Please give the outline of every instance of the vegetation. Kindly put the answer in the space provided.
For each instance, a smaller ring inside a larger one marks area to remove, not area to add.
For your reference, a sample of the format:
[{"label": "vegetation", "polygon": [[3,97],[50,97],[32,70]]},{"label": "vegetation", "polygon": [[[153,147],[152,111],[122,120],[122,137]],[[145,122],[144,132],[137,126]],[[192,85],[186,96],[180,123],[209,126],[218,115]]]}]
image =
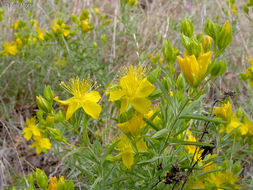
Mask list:
[{"label": "vegetation", "polygon": [[195,0],[183,1],[160,0],[156,1],[149,0],[89,1],[21,1],[2,2],[0,10],[0,89],[1,163],[0,189],[41,189],[45,190],[94,189],[247,189],[253,188],[252,169],[253,102],[252,95],[253,91],[252,22],[253,1],[216,0],[212,2]]}]

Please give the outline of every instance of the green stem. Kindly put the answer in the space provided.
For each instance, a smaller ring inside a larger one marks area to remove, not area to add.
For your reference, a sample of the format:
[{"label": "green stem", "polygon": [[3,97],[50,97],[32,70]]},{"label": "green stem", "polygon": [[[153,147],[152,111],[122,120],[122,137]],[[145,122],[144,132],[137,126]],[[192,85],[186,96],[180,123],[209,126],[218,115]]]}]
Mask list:
[{"label": "green stem", "polygon": [[83,122],[83,141],[85,146],[88,147],[89,143],[89,139],[87,131],[87,126],[88,120],[85,116]]},{"label": "green stem", "polygon": [[170,130],[168,135],[163,145],[163,149],[162,147],[160,154],[163,152],[166,147],[170,136],[176,123],[180,117],[181,114],[185,107],[189,101],[188,97],[187,99],[179,112],[176,117],[174,121],[169,128]]}]

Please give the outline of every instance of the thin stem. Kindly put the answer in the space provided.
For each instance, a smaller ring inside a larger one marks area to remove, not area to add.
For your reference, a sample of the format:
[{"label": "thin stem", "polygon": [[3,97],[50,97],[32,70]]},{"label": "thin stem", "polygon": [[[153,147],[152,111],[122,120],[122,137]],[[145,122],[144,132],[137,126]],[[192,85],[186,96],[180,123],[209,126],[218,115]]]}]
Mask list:
[{"label": "thin stem", "polygon": [[188,97],[183,106],[177,115],[173,123],[171,124],[169,133],[166,139],[162,149],[161,150],[160,155],[166,147],[166,145],[168,142],[170,136],[176,123],[178,120],[182,112],[189,101]]},{"label": "thin stem", "polygon": [[88,120],[85,116],[83,122],[83,141],[85,146],[88,147],[89,143],[89,139],[87,131],[87,126]]}]

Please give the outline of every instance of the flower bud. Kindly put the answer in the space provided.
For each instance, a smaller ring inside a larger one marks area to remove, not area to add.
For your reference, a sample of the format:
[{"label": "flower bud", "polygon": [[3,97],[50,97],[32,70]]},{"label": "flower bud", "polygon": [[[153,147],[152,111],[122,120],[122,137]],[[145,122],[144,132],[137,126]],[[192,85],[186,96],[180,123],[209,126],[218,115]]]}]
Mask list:
[{"label": "flower bud", "polygon": [[37,168],[35,174],[34,172],[34,177],[35,175],[36,181],[38,186],[43,189],[47,189],[48,183],[48,178],[44,171]]},{"label": "flower bud", "polygon": [[167,41],[165,41],[163,45],[162,50],[163,56],[166,62],[169,63],[173,64],[175,62],[176,58],[175,50],[174,49],[171,44],[169,40]]},{"label": "flower bud", "polygon": [[51,107],[49,102],[40,95],[41,96],[36,96],[36,102],[40,110],[45,111],[43,112],[49,113],[51,111]]},{"label": "flower bud", "polygon": [[183,89],[184,87],[184,83],[182,74],[181,72],[177,79],[176,84],[177,88],[179,89]]},{"label": "flower bud", "polygon": [[224,61],[219,61],[221,62],[214,63],[214,64],[211,70],[211,74],[214,78],[215,77],[222,75],[226,70],[226,66],[228,64]]},{"label": "flower bud", "polygon": [[193,35],[193,24],[188,19],[184,19],[181,23],[181,27],[180,29],[181,33],[185,35],[185,36],[192,37]]},{"label": "flower bud", "polygon": [[204,49],[207,50],[207,51],[211,49],[212,41],[212,37],[211,37],[207,35],[204,37]]},{"label": "flower bud", "polygon": [[224,50],[232,41],[232,29],[229,21],[227,20],[225,24],[221,27],[219,27],[217,34],[217,44],[219,49]]},{"label": "flower bud", "polygon": [[214,39],[216,39],[216,27],[214,23],[209,19],[208,19],[205,25],[204,31],[206,34]]},{"label": "flower bud", "polygon": [[80,20],[83,21],[84,20],[88,20],[89,18],[89,11],[87,10],[83,10],[80,16]]},{"label": "flower bud", "polygon": [[50,101],[49,102],[53,101],[54,95],[53,91],[52,91],[50,86],[46,86],[44,89],[43,95],[45,96],[46,100]]},{"label": "flower bud", "polygon": [[78,18],[74,13],[73,15],[72,13],[71,18],[74,23],[78,23]]},{"label": "flower bud", "polygon": [[59,129],[53,128],[48,127],[47,129],[51,138],[55,140],[60,142],[64,142],[65,140],[64,136],[62,135]]}]

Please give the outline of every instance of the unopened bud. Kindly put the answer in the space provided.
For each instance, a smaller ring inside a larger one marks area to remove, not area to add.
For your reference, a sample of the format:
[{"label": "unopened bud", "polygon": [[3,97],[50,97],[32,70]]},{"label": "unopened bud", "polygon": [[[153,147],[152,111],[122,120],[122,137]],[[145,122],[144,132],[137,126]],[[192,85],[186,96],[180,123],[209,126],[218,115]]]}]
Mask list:
[{"label": "unopened bud", "polygon": [[216,27],[214,23],[210,20],[208,19],[205,25],[204,32],[205,30],[205,33],[214,39],[216,39]]},{"label": "unopened bud", "polygon": [[46,86],[44,89],[43,95],[44,95],[46,99],[50,102],[53,101],[54,95],[53,91],[52,91],[50,86]]},{"label": "unopened bud", "polygon": [[47,189],[48,183],[48,178],[44,171],[37,168],[35,174],[34,172],[34,177],[35,175],[36,181],[38,186],[43,189]]},{"label": "unopened bud", "polygon": [[185,36],[192,37],[193,35],[193,24],[188,19],[184,19],[181,23],[181,27],[180,29],[181,33],[185,35]]},{"label": "unopened bud", "polygon": [[43,112],[49,113],[51,111],[51,107],[49,102],[40,95],[41,96],[36,96],[36,102],[40,110],[45,111]]}]

